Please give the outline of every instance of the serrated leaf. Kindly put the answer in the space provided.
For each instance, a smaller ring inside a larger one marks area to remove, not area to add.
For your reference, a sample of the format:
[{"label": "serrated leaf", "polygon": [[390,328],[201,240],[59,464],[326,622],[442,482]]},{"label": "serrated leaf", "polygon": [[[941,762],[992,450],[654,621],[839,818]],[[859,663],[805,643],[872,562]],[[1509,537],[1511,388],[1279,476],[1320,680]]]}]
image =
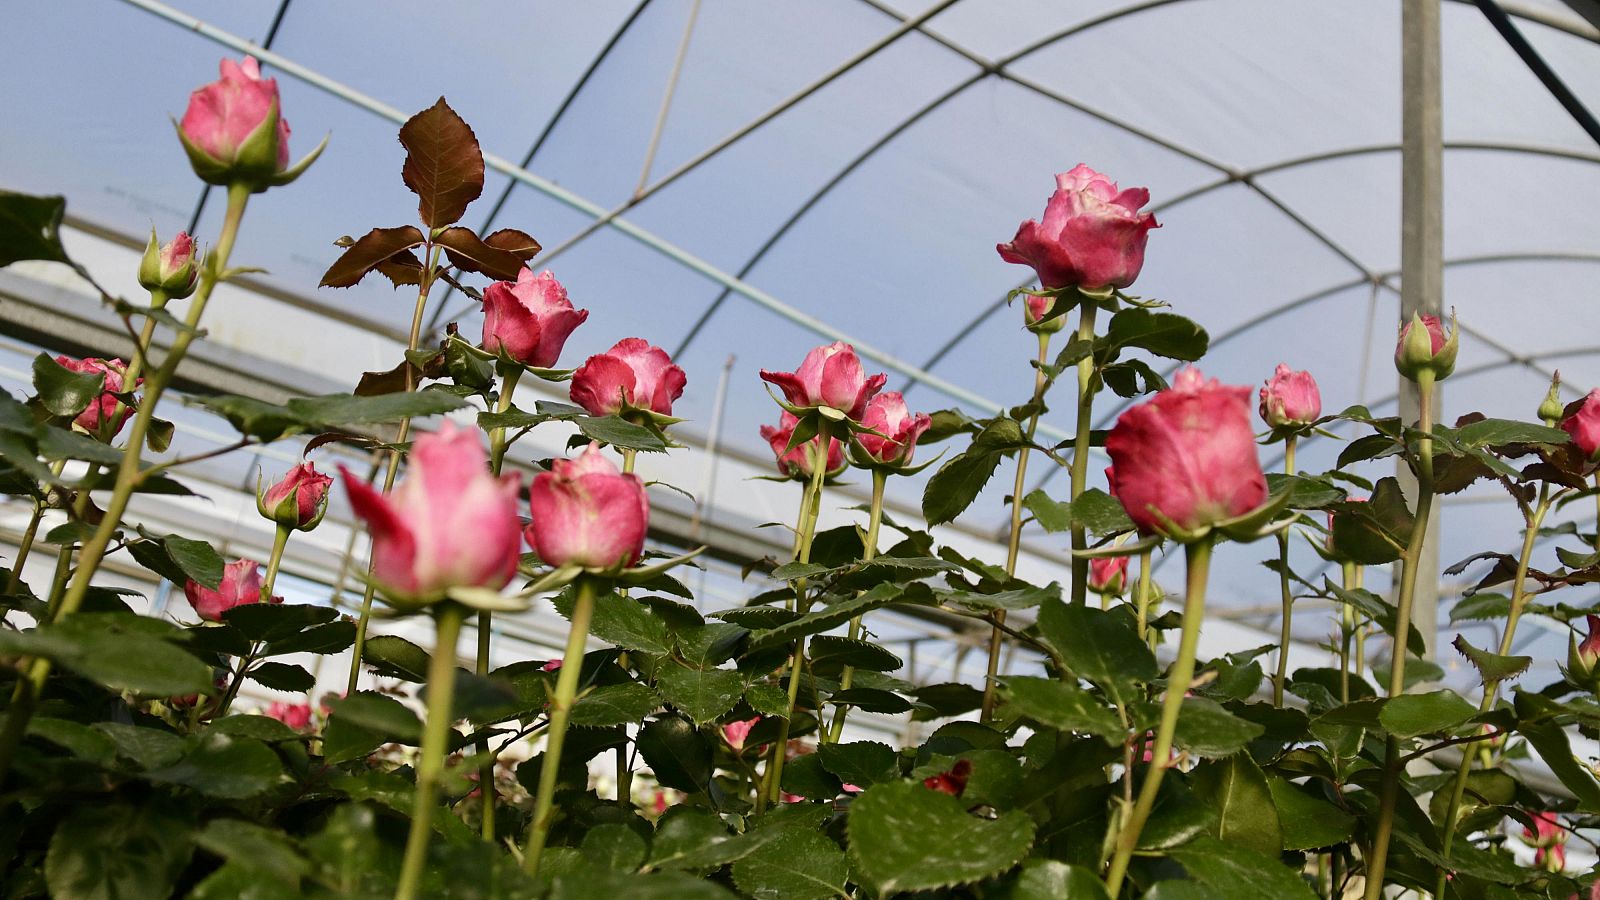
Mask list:
[{"label": "serrated leaf", "polygon": [[419,215],[426,227],[437,228],[452,224],[460,218],[469,204],[481,194],[484,182],[484,160],[477,140],[471,128],[441,97],[432,107],[415,115],[402,126],[398,137],[408,153],[402,172],[404,183],[419,199]]},{"label": "serrated leaf", "polygon": [[184,740],[177,735],[152,727],[143,727],[114,722],[98,722],[90,726],[109,737],[116,746],[118,755],[133,762],[141,768],[156,768],[167,765],[181,758],[186,746]]},{"label": "serrated leaf", "polygon": [[1134,525],[1119,500],[1094,487],[1083,492],[1072,504],[1073,523],[1084,527],[1092,537],[1097,539],[1133,531]]},{"label": "serrated leaf", "polygon": [[417,683],[426,683],[431,656],[427,651],[407,639],[391,635],[377,635],[369,638],[364,647],[362,661],[382,677],[396,678]]},{"label": "serrated leaf", "polygon": [[1098,610],[1085,605],[1069,605],[1058,598],[1041,605],[1038,624],[1041,634],[1054,646],[1068,668],[1078,676],[1094,682],[1126,700],[1131,697],[1130,690],[1137,683],[1154,681],[1159,673],[1154,655],[1137,634],[1132,620],[1124,614]]},{"label": "serrated leaf", "polygon": [[1208,836],[1202,836],[1186,844],[1168,850],[1168,855],[1182,865],[1190,877],[1230,900],[1315,900],[1316,896],[1296,871],[1284,865],[1274,856],[1270,857]]},{"label": "serrated leaf", "polygon": [[0,268],[19,261],[36,260],[70,263],[60,239],[59,232],[66,206],[65,198],[60,196],[36,196],[0,190]]},{"label": "serrated leaf", "polygon": [[1580,764],[1572,752],[1567,734],[1561,727],[1547,722],[1519,722],[1517,730],[1568,790],[1579,800],[1579,810],[1592,813],[1600,812],[1600,785],[1587,767]]},{"label": "serrated leaf", "polygon": [[1116,715],[1086,691],[1076,685],[1052,679],[1013,675],[1005,680],[1007,703],[1019,714],[1047,726],[1065,731],[1092,734],[1107,738],[1121,739],[1124,730]]},{"label": "serrated leaf", "polygon": [[903,661],[893,653],[873,642],[834,635],[818,635],[810,641],[808,649],[812,671],[825,675],[840,670],[845,666],[868,671],[889,672],[896,671],[902,667]]},{"label": "serrated leaf", "polygon": [[1049,859],[1029,859],[1011,882],[1003,887],[998,895],[999,900],[1109,900],[1103,883],[1093,869],[1080,865],[1072,865]]},{"label": "serrated leaf", "polygon": [[934,889],[971,883],[1005,872],[1026,856],[1032,845],[1036,826],[1024,812],[1008,812],[991,821],[971,815],[959,799],[906,780],[875,785],[854,800],[848,817],[849,853],[858,874],[881,894]]},{"label": "serrated leaf", "polygon": [[746,652],[778,644],[789,643],[804,636],[822,632],[848,621],[855,616],[899,601],[905,592],[905,586],[887,583],[880,585],[855,597],[807,614],[781,626],[752,634]]},{"label": "serrated leaf", "polygon": [[1174,737],[1174,744],[1199,756],[1224,757],[1243,749],[1248,743],[1264,733],[1264,727],[1234,715],[1212,700],[1198,697],[1186,697],[1183,702]]},{"label": "serrated leaf", "polygon": [[843,895],[849,868],[845,855],[834,842],[817,832],[794,828],[782,828],[775,837],[733,864],[732,876],[739,889],[756,900],[814,900]]},{"label": "serrated leaf", "polygon": [[1453,691],[1442,690],[1421,694],[1407,694],[1391,698],[1385,702],[1379,716],[1380,723],[1390,734],[1402,738],[1453,732],[1477,714],[1477,709]]},{"label": "serrated leaf", "polygon": [[[1016,423],[1009,419],[997,419],[990,423],[974,440],[972,447],[944,462],[927,481],[922,500],[923,515],[930,526],[942,524],[952,521],[969,507],[993,475],[1003,456],[1003,452],[981,448],[980,443],[987,436],[1010,433],[1004,422],[1014,429]],[[999,437],[991,437],[991,441],[997,441]]]},{"label": "serrated leaf", "polygon": [[35,716],[29,720],[26,733],[29,737],[42,739],[69,751],[75,757],[96,766],[107,766],[113,762],[117,753],[117,744],[104,733],[77,722],[40,716]]},{"label": "serrated leaf", "polygon": [[451,263],[464,271],[482,273],[493,279],[504,281],[516,281],[523,267],[523,258],[514,253],[491,246],[466,227],[455,226],[446,229],[435,237],[435,242],[444,248]]},{"label": "serrated leaf", "polygon": [[258,795],[283,780],[282,765],[276,753],[260,741],[207,732],[182,759],[165,767],[148,771],[145,777],[151,780],[181,785],[210,796],[229,799],[242,799]]},{"label": "serrated leaf", "polygon": [[318,287],[344,288],[354,286],[367,274],[377,268],[391,257],[423,244],[426,238],[418,228],[409,225],[395,228],[374,228],[346,249],[322,277]]},{"label": "serrated leaf", "polygon": [[668,446],[661,437],[650,429],[624,420],[616,416],[586,416],[576,419],[575,423],[582,434],[591,440],[598,441],[620,449],[629,449],[646,452],[665,452]]},{"label": "serrated leaf", "polygon": [[692,793],[699,793],[707,790],[712,774],[712,749],[709,741],[686,720],[676,716],[667,716],[650,721],[640,730],[637,742],[638,751],[661,785]]},{"label": "serrated leaf", "polygon": [[247,677],[268,688],[279,691],[297,693],[308,691],[315,686],[316,680],[312,674],[301,666],[279,662],[263,662],[255,665],[247,672]]},{"label": "serrated leaf", "polygon": [[159,620],[116,613],[80,613],[62,621],[27,632],[0,631],[0,654],[43,656],[111,689],[164,697],[200,692],[208,693],[213,689],[211,667],[169,641],[181,638],[182,632]]},{"label": "serrated leaf", "polygon": [[665,620],[648,607],[635,600],[613,592],[596,597],[590,631],[596,636],[623,649],[664,655],[672,652],[673,640]]},{"label": "serrated leaf", "polygon": [[579,849],[584,859],[585,864],[625,872],[636,871],[644,862],[649,848],[644,838],[627,825],[616,823],[608,823],[595,826],[584,835]]},{"label": "serrated leaf", "polygon": [[211,722],[206,725],[207,732],[270,742],[300,739],[305,736],[276,719],[262,715],[246,715],[234,714]]},{"label": "serrated leaf", "polygon": [[309,871],[310,865],[283,832],[239,819],[213,819],[194,836],[200,847],[225,860],[277,881],[295,885],[298,879]]},{"label": "serrated leaf", "polygon": [[308,604],[287,604],[255,603],[233,607],[223,613],[223,621],[250,640],[275,641],[299,634],[307,627],[331,622],[338,617],[338,611],[331,607]]},{"label": "serrated leaf", "polygon": [[646,685],[636,682],[628,682],[619,684],[600,686],[583,695],[574,705],[571,714],[571,723],[576,726],[593,727],[605,727],[638,722],[661,705],[660,697]]},{"label": "serrated leaf", "polygon": [[842,782],[866,787],[900,778],[898,754],[886,744],[867,741],[839,744],[823,744],[818,747],[817,754],[823,767]]},{"label": "serrated leaf", "polygon": [[193,846],[190,836],[193,818],[157,798],[135,805],[123,802],[80,804],[70,811],[54,831],[42,869],[52,898],[150,898],[171,896],[178,878],[192,856]]},{"label": "serrated leaf", "polygon": [[[73,417],[82,412],[104,392],[105,372],[78,372],[65,368],[45,352],[35,356],[32,367],[34,385],[40,404],[54,416]],[[0,203],[7,196],[0,192]]]},{"label": "serrated leaf", "polygon": [[357,425],[389,423],[408,418],[419,418],[446,413],[467,405],[467,400],[439,391],[428,390],[408,393],[397,393],[360,397],[350,394],[333,394],[314,397],[291,398],[284,407],[303,423],[318,430],[339,428]]},{"label": "serrated leaf", "polygon": [[1458,634],[1453,642],[1453,646],[1471,662],[1485,684],[1497,683],[1517,676],[1526,671],[1533,661],[1531,656],[1503,656],[1476,648],[1467,641],[1463,635]]},{"label": "serrated leaf", "polygon": [[1054,501],[1041,489],[1036,489],[1024,497],[1024,506],[1033,516],[1036,522],[1048,533],[1057,533],[1071,529],[1072,521],[1072,501]]},{"label": "serrated leaf", "polygon": [[719,669],[701,669],[668,664],[656,673],[658,689],[664,698],[674,707],[685,714],[699,726],[713,721],[730,711],[742,696],[745,683],[744,677],[739,671]]},{"label": "serrated leaf", "polygon": [[1355,818],[1339,808],[1282,778],[1274,776],[1267,779],[1283,834],[1283,850],[1306,850],[1337,845],[1347,840],[1354,831]]},{"label": "serrated leaf", "polygon": [[1195,796],[1212,807],[1218,817],[1211,833],[1222,841],[1274,856],[1283,849],[1283,837],[1277,810],[1265,775],[1247,753],[1239,752],[1224,758],[1202,762],[1190,775],[1190,786]]},{"label": "serrated leaf", "polygon": [[1206,331],[1196,323],[1180,315],[1134,307],[1121,310],[1112,316],[1106,335],[1095,342],[1096,355],[1106,359],[1115,359],[1117,351],[1126,347],[1134,347],[1146,350],[1158,356],[1181,361],[1196,361],[1204,355],[1209,345],[1209,337]]}]

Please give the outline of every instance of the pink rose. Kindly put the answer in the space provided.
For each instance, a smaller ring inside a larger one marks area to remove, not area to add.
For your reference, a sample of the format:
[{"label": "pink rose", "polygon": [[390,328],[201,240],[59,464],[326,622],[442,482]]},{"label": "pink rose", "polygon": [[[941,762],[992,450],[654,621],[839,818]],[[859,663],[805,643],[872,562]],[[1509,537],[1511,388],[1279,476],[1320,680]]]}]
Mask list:
[{"label": "pink rose", "polygon": [[1013,241],[996,247],[1004,261],[1032,266],[1046,289],[1074,287],[1088,289],[1125,288],[1134,282],[1142,267],[1148,231],[1159,226],[1152,214],[1138,212],[1150,199],[1146,188],[1119,189],[1115,183],[1086,165],[1080,164],[1067,173],[1056,176],[1057,188],[1047,203],[1042,223],[1031,219],[1021,224]]},{"label": "pink rose", "polygon": [[1179,374],[1169,389],[1159,392],[1154,398],[1123,413],[1105,442],[1114,466],[1117,495],[1131,519],[1144,533],[1161,532],[1170,524],[1188,532],[1259,508],[1267,496],[1266,482],[1259,463],[1250,422],[1249,389],[1208,381],[1192,366]]},{"label": "pink rose", "polygon": [[1126,589],[1129,564],[1129,556],[1092,558],[1089,562],[1089,575],[1087,586],[1090,591],[1107,596],[1120,595]]},{"label": "pink rose", "polygon": [[274,702],[269,705],[266,711],[266,715],[281,722],[293,730],[301,732],[309,732],[312,728],[312,708],[307,704],[291,704],[279,702]]},{"label": "pink rose", "polygon": [[558,671],[562,668],[563,660],[559,658],[546,661],[540,668],[541,671],[548,672]]},{"label": "pink rose", "polygon": [[1573,413],[1560,421],[1559,427],[1569,434],[1573,443],[1592,461],[1600,457],[1600,389],[1595,389],[1588,394]]},{"label": "pink rose", "polygon": [[502,588],[514,575],[520,555],[519,519],[516,507],[521,478],[515,473],[498,479],[488,471],[486,454],[476,430],[462,429],[447,420],[437,433],[420,436],[411,449],[404,481],[386,497],[341,465],[353,512],[367,524],[373,540],[373,576],[392,604],[402,608],[423,606],[441,600],[451,587]]},{"label": "pink rose", "polygon": [[1585,669],[1593,669],[1600,660],[1600,615],[1587,615],[1586,620],[1589,633],[1578,645],[1577,653]]},{"label": "pink rose", "polygon": [[1559,823],[1559,818],[1555,812],[1544,811],[1530,814],[1536,827],[1532,829],[1524,827],[1521,836],[1526,843],[1536,848],[1535,863],[1550,872],[1559,872],[1565,870],[1565,859],[1564,846],[1568,838],[1567,832]]},{"label": "pink rose", "polygon": [[194,243],[190,235],[182,230],[170,242],[158,246],[156,232],[152,229],[150,238],[141,261],[138,277],[139,284],[149,291],[162,293],[169,299],[184,299],[192,293],[198,283],[199,275]]},{"label": "pink rose", "polygon": [[649,520],[649,504],[642,481],[633,474],[623,474],[603,453],[598,443],[592,443],[576,460],[556,459],[552,464],[552,470],[535,476],[529,494],[532,520],[524,536],[545,563],[554,566],[576,565],[592,569],[617,569],[634,564],[642,553]]},{"label": "pink rose", "polygon": [[325,510],[332,478],[317,471],[312,463],[304,462],[291,469],[279,482],[269,487],[258,499],[258,509],[263,516],[288,528],[310,530],[320,522]]},{"label": "pink rose", "polygon": [[522,269],[516,282],[495,282],[484,291],[483,349],[491,353],[501,353],[527,366],[549,368],[554,366],[570,334],[587,319],[588,311],[574,309],[563,286],[548,269],[536,275],[530,270]]},{"label": "pink rose", "polygon": [[178,129],[199,177],[213,184],[227,184],[239,177],[268,184],[288,168],[290,128],[281,115],[276,79],[262,79],[256,59],[246,56],[240,64],[224,57],[220,64],[221,79],[194,91]]},{"label": "pink rose", "polygon": [[[119,433],[133,410],[122,403],[115,395],[129,389],[123,384],[127,366],[122,360],[93,358],[76,359],[64,355],[55,357],[56,363],[70,371],[82,374],[103,374],[103,392],[75,417],[74,424],[101,440],[108,442]],[[142,378],[131,388],[136,389]]]},{"label": "pink rose", "polygon": [[596,416],[617,414],[627,407],[648,410],[659,415],[671,416],[673,402],[681,395],[686,384],[685,372],[662,350],[639,338],[625,338],[605,353],[592,356],[573,373],[570,391],[571,400]]},{"label": "pink rose", "polygon": [[[761,437],[768,441],[776,457],[779,473],[787,477],[807,480],[812,476],[811,453],[821,440],[820,435],[787,450],[789,442],[798,423],[797,417],[786,411],[781,414],[779,426],[760,426]],[[836,438],[830,437],[825,472],[830,475],[843,470],[846,465],[843,444]]]},{"label": "pink rose", "polygon": [[890,391],[875,396],[869,401],[860,423],[884,436],[864,431],[856,435],[861,447],[874,462],[899,466],[910,465],[917,440],[931,425],[931,418],[925,413],[910,414],[900,392]]},{"label": "pink rose", "polygon": [[852,346],[841,341],[828,345],[816,347],[809,352],[796,372],[791,373],[761,370],[760,377],[783,391],[789,403],[797,407],[827,407],[837,410],[853,420],[860,421],[868,402],[882,387],[888,378],[884,373],[866,377],[860,360]]},{"label": "pink rose", "polygon": [[1280,363],[1272,376],[1259,391],[1259,413],[1268,426],[1276,430],[1302,428],[1317,419],[1321,413],[1321,399],[1317,383],[1308,371],[1292,371],[1287,364]]},{"label": "pink rose", "polygon": [[756,724],[760,722],[762,717],[758,716],[751,719],[731,722],[723,725],[721,731],[725,741],[736,752],[742,752],[745,746],[746,739]]},{"label": "pink rose", "polygon": [[1430,371],[1436,380],[1442,380],[1453,372],[1458,351],[1459,329],[1453,328],[1448,336],[1440,319],[1434,315],[1415,315],[1400,328],[1394,359],[1398,371],[1406,378],[1416,380],[1421,372]]},{"label": "pink rose", "polygon": [[[184,590],[186,598],[197,614],[205,621],[221,622],[225,611],[238,606],[261,602],[262,579],[258,563],[251,560],[241,559],[226,564],[221,582],[216,589],[206,587],[192,580],[185,581]],[[281,603],[283,597],[269,597],[266,602]]]}]

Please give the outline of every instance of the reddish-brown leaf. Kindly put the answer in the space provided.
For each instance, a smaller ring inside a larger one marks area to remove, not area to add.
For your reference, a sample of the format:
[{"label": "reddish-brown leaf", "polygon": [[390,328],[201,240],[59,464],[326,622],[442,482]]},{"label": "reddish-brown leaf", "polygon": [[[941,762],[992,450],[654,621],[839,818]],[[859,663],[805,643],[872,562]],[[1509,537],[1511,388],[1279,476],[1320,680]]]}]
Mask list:
[{"label": "reddish-brown leaf", "polygon": [[528,233],[512,228],[504,228],[491,233],[483,239],[484,243],[491,247],[513,253],[525,262],[535,256],[542,248],[541,244]]},{"label": "reddish-brown leaf", "polygon": [[421,285],[423,265],[421,261],[412,250],[406,250],[377,264],[376,271],[388,278],[395,287]]},{"label": "reddish-brown leaf", "polygon": [[443,246],[451,263],[465,271],[482,273],[498,280],[514,281],[524,267],[523,258],[512,251],[494,248],[483,241],[470,229],[456,225],[441,232],[435,239],[436,243]]},{"label": "reddish-brown leaf", "polygon": [[408,360],[390,370],[378,372],[369,371],[362,374],[353,393],[357,396],[372,396],[402,392],[408,389],[408,371],[410,379],[410,387],[414,389],[425,379],[438,379],[447,375],[443,353],[435,352],[420,369]]},{"label": "reddish-brown leaf", "polygon": [[433,229],[457,222],[469,204],[481,194],[484,183],[484,160],[477,140],[471,128],[441,97],[436,104],[412,117],[400,130],[398,138],[408,153],[402,172],[405,185],[419,197],[419,213],[424,224]]},{"label": "reddish-brown leaf", "polygon": [[421,231],[414,226],[404,226],[396,228],[382,228],[374,229],[350,246],[321,278],[320,287],[350,287],[360,282],[365,275],[392,257],[424,243],[425,239]]}]

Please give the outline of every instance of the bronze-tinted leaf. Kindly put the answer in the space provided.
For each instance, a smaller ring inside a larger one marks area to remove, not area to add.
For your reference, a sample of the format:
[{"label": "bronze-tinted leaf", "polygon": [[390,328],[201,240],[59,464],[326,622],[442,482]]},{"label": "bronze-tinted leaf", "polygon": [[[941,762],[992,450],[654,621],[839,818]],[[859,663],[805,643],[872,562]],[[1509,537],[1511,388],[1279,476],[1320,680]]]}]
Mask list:
[{"label": "bronze-tinted leaf", "polygon": [[535,238],[523,231],[512,228],[502,228],[483,238],[484,243],[494,248],[511,252],[524,261],[529,260],[541,250],[542,246]]},{"label": "bronze-tinted leaf", "polygon": [[478,238],[472,230],[460,225],[445,230],[437,236],[436,242],[444,248],[451,263],[464,271],[478,272],[499,280],[515,281],[524,267],[523,258],[517,254],[507,250],[494,248]]},{"label": "bronze-tinted leaf", "polygon": [[425,239],[421,231],[413,225],[394,228],[380,228],[374,229],[350,246],[321,278],[320,287],[349,287],[359,283],[364,276],[392,257],[424,243]]},{"label": "bronze-tinted leaf", "polygon": [[419,213],[423,223],[433,229],[457,222],[469,204],[481,194],[484,182],[484,160],[477,140],[471,128],[441,97],[436,104],[412,117],[399,131],[399,140],[408,152],[402,173],[406,186],[419,196]]},{"label": "bronze-tinted leaf", "polygon": [[395,287],[421,285],[423,264],[413,251],[407,250],[393,256],[377,264],[375,268],[380,274],[388,278]]},{"label": "bronze-tinted leaf", "polygon": [[376,372],[364,372],[353,392],[355,396],[373,396],[402,392],[408,389],[408,369],[410,374],[410,387],[415,388],[423,379],[436,379],[444,377],[446,373],[443,354],[437,354],[429,358],[421,369],[407,360],[391,370]]}]

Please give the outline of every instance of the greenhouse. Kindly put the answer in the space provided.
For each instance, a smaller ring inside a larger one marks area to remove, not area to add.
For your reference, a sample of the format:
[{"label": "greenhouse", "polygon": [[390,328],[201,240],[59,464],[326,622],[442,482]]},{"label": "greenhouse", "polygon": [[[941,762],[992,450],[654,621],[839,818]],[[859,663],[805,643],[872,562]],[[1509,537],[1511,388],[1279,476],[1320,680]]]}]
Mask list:
[{"label": "greenhouse", "polygon": [[1600,304],[1600,3],[1593,0],[817,0],[595,0],[583,3],[68,0],[15,11],[0,103],[0,615],[0,897],[892,898],[1600,898]]}]

